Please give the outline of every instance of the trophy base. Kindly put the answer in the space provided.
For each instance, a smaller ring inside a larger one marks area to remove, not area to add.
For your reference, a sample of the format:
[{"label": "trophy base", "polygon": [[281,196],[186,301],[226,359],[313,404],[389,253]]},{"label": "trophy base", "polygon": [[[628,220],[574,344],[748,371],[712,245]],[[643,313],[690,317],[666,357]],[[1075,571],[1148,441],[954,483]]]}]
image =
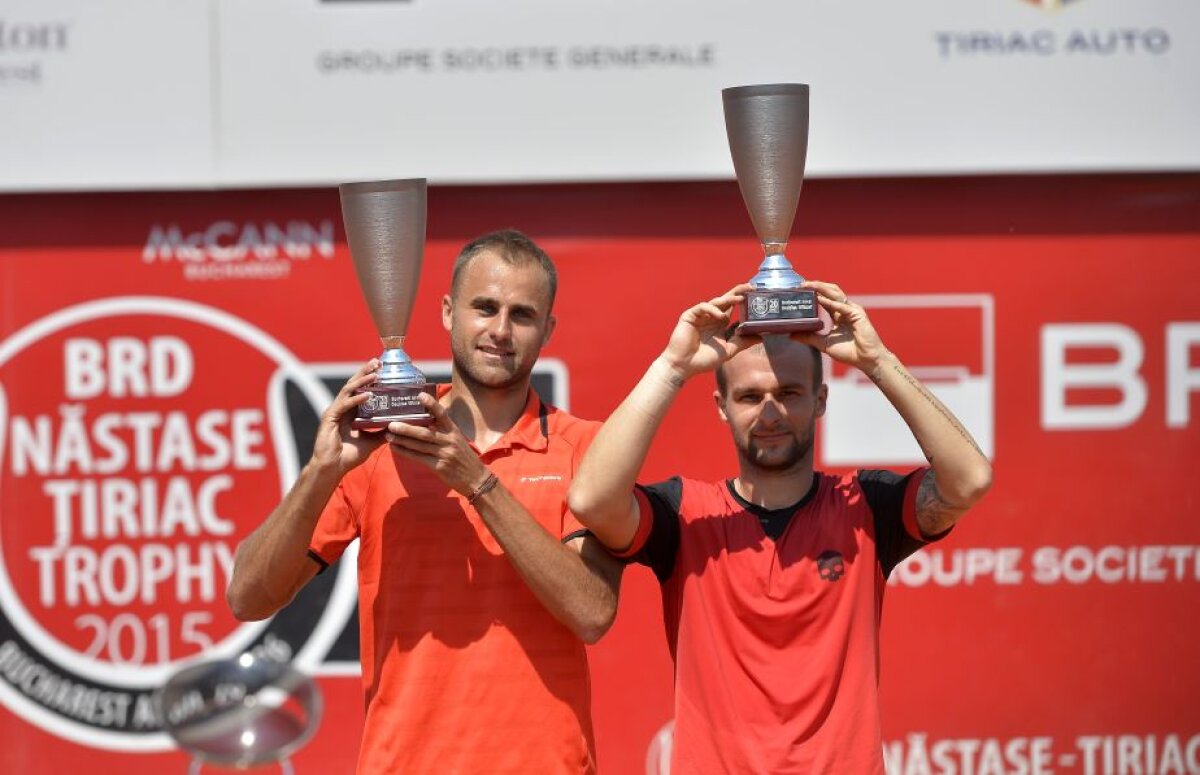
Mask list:
[{"label": "trophy base", "polygon": [[367,431],[384,431],[391,422],[402,422],[410,425],[425,426],[433,424],[434,418],[428,414],[423,415],[397,415],[389,417],[380,417],[367,419],[361,418],[356,418],[351,422],[352,429]]},{"label": "trophy base", "polygon": [[736,330],[739,335],[758,335],[770,333],[816,332],[825,326],[819,316],[815,290],[805,289],[755,290],[747,292],[742,307],[742,320]]},{"label": "trophy base", "polygon": [[375,431],[384,430],[390,422],[403,422],[411,425],[428,426],[434,422],[434,418],[424,408],[417,397],[422,393],[436,397],[435,386],[429,383],[413,385],[372,385],[360,392],[371,392],[373,397],[358,407],[357,415],[350,425],[357,430]]},{"label": "trophy base", "polygon": [[736,335],[758,335],[780,333],[815,332],[821,330],[824,326],[824,322],[819,319],[802,319],[782,320],[740,322],[736,329]]}]

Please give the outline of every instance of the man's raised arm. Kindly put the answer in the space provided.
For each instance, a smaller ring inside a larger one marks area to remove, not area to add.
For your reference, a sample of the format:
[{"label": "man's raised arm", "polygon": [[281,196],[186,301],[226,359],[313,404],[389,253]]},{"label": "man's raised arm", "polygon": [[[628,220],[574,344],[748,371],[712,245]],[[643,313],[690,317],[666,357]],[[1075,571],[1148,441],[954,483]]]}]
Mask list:
[{"label": "man's raised arm", "polygon": [[686,310],[681,316],[664,351],[652,364],[633,390],[606,421],[586,453],[569,491],[568,502],[577,519],[611,550],[622,551],[632,544],[638,527],[639,514],[633,488],[655,434],[680,389],[692,375],[713,370],[747,344],[739,339],[727,340],[722,335],[729,325],[732,311],[748,286],[738,286],[724,295]]},{"label": "man's raised arm", "polygon": [[796,335],[797,339],[812,344],[838,361],[858,368],[874,382],[908,425],[933,470],[921,481],[916,500],[916,520],[923,534],[932,537],[948,529],[990,490],[992,478],[991,465],[966,428],[882,343],[862,307],[852,302],[836,284],[811,281],[805,284],[817,290],[819,302],[833,318],[833,327],[826,334]]}]

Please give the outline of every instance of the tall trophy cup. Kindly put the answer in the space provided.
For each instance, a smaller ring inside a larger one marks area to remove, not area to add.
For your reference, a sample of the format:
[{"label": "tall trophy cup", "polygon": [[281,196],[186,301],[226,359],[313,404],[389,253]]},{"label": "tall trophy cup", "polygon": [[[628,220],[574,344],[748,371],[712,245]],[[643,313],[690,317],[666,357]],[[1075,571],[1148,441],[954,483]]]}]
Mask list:
[{"label": "tall trophy cup", "polygon": [[359,406],[353,427],[366,430],[378,430],[395,421],[427,426],[433,419],[420,403],[418,397],[421,392],[432,393],[433,389],[402,348],[416,293],[423,255],[426,221],[426,179],[406,179],[386,181],[342,184],[339,188],[345,230],[357,276],[384,349],[375,383],[369,387],[373,397]]},{"label": "tall trophy cup", "polygon": [[757,273],[749,281],[753,289],[746,293],[739,334],[757,334],[820,330],[824,324],[819,317],[815,290],[801,288],[804,278],[796,272],[784,254],[797,208],[805,170],[809,117],[809,87],[804,84],[774,84],[725,88],[722,93],[728,140],[740,190],[765,254]]}]

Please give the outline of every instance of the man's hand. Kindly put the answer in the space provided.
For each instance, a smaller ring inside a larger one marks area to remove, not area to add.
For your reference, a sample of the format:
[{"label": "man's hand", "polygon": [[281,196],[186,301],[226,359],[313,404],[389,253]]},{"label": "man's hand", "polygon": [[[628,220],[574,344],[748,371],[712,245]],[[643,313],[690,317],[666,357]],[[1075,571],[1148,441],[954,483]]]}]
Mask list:
[{"label": "man's hand", "polygon": [[357,407],[372,398],[369,392],[355,393],[374,382],[380,361],[372,359],[359,368],[344,385],[320,419],[317,430],[312,459],[319,467],[336,466],[341,476],[366,460],[372,451],[383,443],[383,433],[362,433],[352,428],[351,424],[356,414]]},{"label": "man's hand", "polygon": [[685,380],[698,373],[715,370],[718,366],[741,350],[758,340],[758,337],[724,336],[731,323],[734,307],[744,299],[744,293],[753,287],[747,284],[740,284],[721,296],[694,306],[682,313],[661,358],[681,380]]},{"label": "man's hand", "polygon": [[489,476],[488,470],[468,441],[447,414],[445,409],[435,398],[423,393],[418,397],[423,406],[435,420],[427,427],[417,426],[399,422],[389,423],[386,438],[396,453],[427,466],[433,470],[443,482],[462,495],[469,495]]},{"label": "man's hand", "polygon": [[825,332],[792,334],[792,338],[799,342],[812,345],[838,362],[857,367],[869,376],[877,367],[887,350],[862,307],[852,302],[837,284],[807,280],[802,286],[816,291],[818,303],[830,314],[832,326]]}]

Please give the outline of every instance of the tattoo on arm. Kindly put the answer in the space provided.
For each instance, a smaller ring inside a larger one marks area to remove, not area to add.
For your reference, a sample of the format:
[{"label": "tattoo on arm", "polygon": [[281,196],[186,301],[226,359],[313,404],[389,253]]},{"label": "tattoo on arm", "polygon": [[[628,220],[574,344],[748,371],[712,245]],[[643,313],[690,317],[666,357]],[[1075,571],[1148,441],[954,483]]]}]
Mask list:
[{"label": "tattoo on arm", "polygon": [[[939,400],[921,383],[915,379],[899,361],[895,361],[892,366],[896,373],[918,391],[920,395],[934,407],[970,445],[980,457],[986,459],[986,455],[982,451],[970,434]],[[922,451],[928,461],[932,464],[933,458],[921,444]],[[878,384],[879,376],[873,374],[870,378]]]},{"label": "tattoo on arm", "polygon": [[951,504],[944,499],[937,485],[935,472],[931,470],[926,473],[919,486],[916,496],[916,521],[923,535],[930,538],[950,528],[965,513],[967,509]]}]

